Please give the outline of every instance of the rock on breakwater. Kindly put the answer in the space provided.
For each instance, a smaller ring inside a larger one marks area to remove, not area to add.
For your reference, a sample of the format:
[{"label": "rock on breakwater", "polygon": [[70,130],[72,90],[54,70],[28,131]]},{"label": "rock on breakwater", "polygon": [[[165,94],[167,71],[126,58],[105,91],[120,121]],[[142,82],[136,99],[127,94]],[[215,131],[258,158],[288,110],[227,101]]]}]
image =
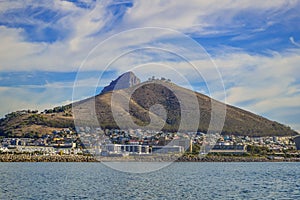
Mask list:
[{"label": "rock on breakwater", "polygon": [[179,162],[300,162],[300,158],[289,158],[275,159],[271,159],[264,157],[248,157],[226,156],[205,156],[201,157],[197,156],[183,156],[178,158],[171,156],[168,157],[152,156],[143,157],[143,158],[133,156],[121,157],[110,157],[109,159],[104,157],[100,158],[98,157],[79,155],[40,155],[18,154],[0,154],[0,162],[97,162],[101,161],[105,162],[109,161],[110,162],[174,162],[172,161]]},{"label": "rock on breakwater", "polygon": [[1,154],[0,157],[0,162],[94,162],[98,161],[93,157],[91,156],[75,155],[39,155],[19,154]]}]

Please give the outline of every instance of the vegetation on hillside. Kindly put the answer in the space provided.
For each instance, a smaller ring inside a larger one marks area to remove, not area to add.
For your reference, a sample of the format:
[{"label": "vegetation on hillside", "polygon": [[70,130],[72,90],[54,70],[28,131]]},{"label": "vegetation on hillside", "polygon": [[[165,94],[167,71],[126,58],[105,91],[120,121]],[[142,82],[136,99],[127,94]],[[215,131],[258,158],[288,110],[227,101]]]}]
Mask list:
[{"label": "vegetation on hillside", "polygon": [[53,130],[59,130],[63,128],[69,128],[74,129],[74,124],[73,120],[70,116],[72,117],[69,104],[68,106],[59,107],[63,109],[53,108],[52,112],[48,112],[38,113],[38,111],[32,111],[28,110],[18,111],[7,114],[4,118],[0,119],[0,136],[11,137],[30,137],[28,138],[38,137],[44,134],[51,134]]}]

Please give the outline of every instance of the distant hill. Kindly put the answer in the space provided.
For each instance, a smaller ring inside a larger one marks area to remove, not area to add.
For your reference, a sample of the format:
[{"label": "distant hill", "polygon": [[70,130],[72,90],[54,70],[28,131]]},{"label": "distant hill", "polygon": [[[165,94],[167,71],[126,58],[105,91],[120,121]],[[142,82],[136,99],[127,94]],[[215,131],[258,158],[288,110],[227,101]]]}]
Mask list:
[{"label": "distant hill", "polygon": [[68,106],[57,107],[53,109],[46,110],[42,113],[38,113],[37,111],[32,111],[28,110],[20,111],[13,112],[6,115],[5,118],[0,119],[0,136],[11,137],[40,137],[46,134],[51,134],[55,130],[60,130],[64,128],[69,128],[74,129],[74,121],[71,112],[71,105],[66,105]]},{"label": "distant hill", "polygon": [[[90,98],[74,103],[72,111],[72,105],[63,106],[48,110],[41,114],[33,113],[10,114],[5,118],[0,120],[0,135],[7,136],[26,136],[30,133],[34,135],[39,135],[50,132],[55,129],[68,128],[74,128],[74,118],[77,126],[100,126],[103,128],[118,128],[113,116],[112,109],[112,105],[120,111],[119,114],[125,116],[126,111],[123,106],[117,102],[111,102],[113,93],[110,86],[100,94]],[[211,102],[221,105],[225,105],[220,102],[216,101],[205,95],[188,90],[168,81],[153,80],[142,83],[137,83],[140,81],[135,81],[127,87],[114,91],[115,94],[124,95],[132,93],[129,105],[129,111],[131,119],[139,126],[144,126],[150,124],[150,119],[163,123],[163,130],[174,132],[178,130],[181,118],[181,105],[174,93],[174,91],[187,97],[195,95],[198,101],[200,114],[200,119],[194,119],[199,121],[198,131],[205,132],[207,131],[211,116]],[[222,134],[226,134],[256,136],[285,136],[296,135],[297,133],[287,126],[233,106],[226,105],[226,118]],[[166,112],[166,120],[164,121],[161,116],[149,111],[154,104],[159,104],[165,108]],[[192,104],[190,97],[180,100],[186,102],[185,111],[190,112],[194,112]],[[126,82],[136,75],[130,74],[126,79]],[[185,129],[189,132],[189,125],[187,122]],[[125,124],[128,119],[121,116]],[[111,85],[116,84],[115,80]],[[149,127],[154,129],[157,127]]]}]

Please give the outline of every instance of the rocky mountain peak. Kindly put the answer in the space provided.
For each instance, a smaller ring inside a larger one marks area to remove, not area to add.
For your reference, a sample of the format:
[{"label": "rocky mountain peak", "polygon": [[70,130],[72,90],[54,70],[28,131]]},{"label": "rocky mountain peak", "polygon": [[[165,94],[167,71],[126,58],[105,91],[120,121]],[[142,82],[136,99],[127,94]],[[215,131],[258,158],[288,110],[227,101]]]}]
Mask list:
[{"label": "rocky mountain peak", "polygon": [[122,89],[129,88],[142,82],[140,80],[133,72],[129,71],[121,75],[116,79],[111,82],[108,86],[104,87],[101,93],[103,93],[102,94],[113,90],[117,90]]}]

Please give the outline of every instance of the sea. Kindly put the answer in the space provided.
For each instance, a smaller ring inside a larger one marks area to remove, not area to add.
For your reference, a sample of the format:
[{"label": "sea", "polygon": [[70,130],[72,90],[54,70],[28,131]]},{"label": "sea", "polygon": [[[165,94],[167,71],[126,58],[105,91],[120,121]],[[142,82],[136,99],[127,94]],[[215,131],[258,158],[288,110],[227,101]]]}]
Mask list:
[{"label": "sea", "polygon": [[146,173],[131,173],[119,171],[101,163],[0,163],[0,200],[13,199],[106,199],[112,200],[117,199],[233,199],[300,199],[300,163],[275,162],[268,162],[264,163],[256,162],[243,163],[235,162],[229,163],[213,162],[209,163],[195,162],[177,162],[171,164],[164,168]]}]

